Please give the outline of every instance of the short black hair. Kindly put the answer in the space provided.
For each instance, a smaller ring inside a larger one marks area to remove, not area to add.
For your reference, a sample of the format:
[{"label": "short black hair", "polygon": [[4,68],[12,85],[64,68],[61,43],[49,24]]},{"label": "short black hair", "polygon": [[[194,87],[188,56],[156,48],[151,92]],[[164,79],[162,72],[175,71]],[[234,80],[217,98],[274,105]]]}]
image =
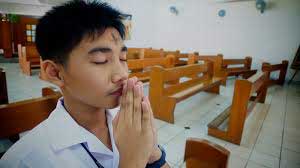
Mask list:
[{"label": "short black hair", "polygon": [[101,36],[107,28],[111,27],[116,29],[119,33],[122,39],[126,38],[125,37],[125,27],[122,21],[124,14],[123,14],[106,3],[97,1],[72,0],[60,6],[54,7],[49,11],[40,19],[36,29],[36,45],[37,49],[43,60],[52,60],[56,62],[60,63],[64,65],[67,61],[70,53],[85,37],[90,37]]}]

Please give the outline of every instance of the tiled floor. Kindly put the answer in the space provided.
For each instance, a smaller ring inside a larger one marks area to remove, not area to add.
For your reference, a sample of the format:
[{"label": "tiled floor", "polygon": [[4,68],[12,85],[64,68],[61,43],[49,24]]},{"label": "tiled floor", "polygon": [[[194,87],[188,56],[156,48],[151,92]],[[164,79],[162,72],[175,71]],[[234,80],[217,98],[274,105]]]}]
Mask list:
[{"label": "tiled floor", "polygon": [[[231,152],[229,163],[229,168],[275,168],[279,167],[284,168],[300,168],[300,88],[300,83],[295,83],[285,87],[274,86],[269,89],[266,104],[269,109],[266,115],[262,115],[257,119],[252,120],[259,123],[258,119],[263,123],[257,126],[256,131],[257,135],[253,134],[251,142],[244,139],[240,146],[235,145],[222,140],[217,139],[207,135],[207,129],[206,125],[223,110],[230,105],[233,92],[233,80],[229,80],[227,87],[222,87],[220,96],[203,92],[177,104],[175,111],[175,124],[170,124],[156,119],[156,125],[158,129],[158,140],[165,148],[167,152],[167,160],[172,167],[184,167],[183,158],[186,138],[191,137],[204,138],[223,146]],[[39,80],[37,71],[30,77],[22,75],[19,70],[18,64],[8,63],[0,63],[0,67],[5,67],[7,74],[9,101],[13,102],[30,98],[41,96],[41,88],[51,85]],[[9,145],[5,140],[0,140],[0,151]],[[148,86],[145,84],[145,94],[148,94]],[[185,125],[191,129],[184,129]]]}]

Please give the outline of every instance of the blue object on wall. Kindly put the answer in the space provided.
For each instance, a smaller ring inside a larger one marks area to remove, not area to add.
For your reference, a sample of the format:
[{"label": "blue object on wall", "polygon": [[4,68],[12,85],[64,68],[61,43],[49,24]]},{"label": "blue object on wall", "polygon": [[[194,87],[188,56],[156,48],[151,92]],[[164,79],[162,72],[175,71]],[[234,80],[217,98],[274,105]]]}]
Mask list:
[{"label": "blue object on wall", "polygon": [[178,15],[179,11],[178,10],[175,6],[170,6],[169,11],[170,9],[170,12],[176,15]]},{"label": "blue object on wall", "polygon": [[219,11],[218,14],[220,17],[224,17],[226,15],[226,11],[223,9]]},{"label": "blue object on wall", "polygon": [[259,11],[260,9],[261,14],[262,12],[263,14],[266,7],[266,2],[263,0],[256,0],[256,7]]}]

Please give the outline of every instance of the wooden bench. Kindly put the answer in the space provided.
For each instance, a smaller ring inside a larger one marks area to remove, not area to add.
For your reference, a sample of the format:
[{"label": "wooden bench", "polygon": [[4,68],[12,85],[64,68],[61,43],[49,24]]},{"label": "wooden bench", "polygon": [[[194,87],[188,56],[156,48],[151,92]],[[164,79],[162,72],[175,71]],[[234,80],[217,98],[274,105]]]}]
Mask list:
[{"label": "wooden bench", "polygon": [[131,59],[142,59],[144,56],[143,57],[144,53],[144,48],[129,48],[127,49],[127,53],[126,57],[128,60]]},{"label": "wooden bench", "polygon": [[145,82],[149,81],[150,77],[150,68],[156,65],[161,66],[165,68],[169,68],[174,67],[174,57],[170,55],[170,56],[159,58],[153,58],[135,59],[127,60],[128,68],[130,71],[129,77],[137,76],[140,81]]},{"label": "wooden bench", "polygon": [[[239,145],[241,141],[242,136],[245,122],[248,115],[254,108],[257,102],[264,103],[267,91],[267,87],[266,83],[267,79],[267,73],[260,72],[252,76],[248,80],[243,79],[239,79],[235,81],[234,93],[232,101],[232,105],[219,115],[211,122],[208,125],[208,134],[215,137],[234,143]],[[256,92],[257,96],[251,96]]]},{"label": "wooden bench", "polygon": [[221,77],[225,80],[221,83],[225,85],[227,77],[227,72],[222,69],[222,64],[223,58],[222,54],[212,55],[198,55],[198,53],[193,53],[195,54],[189,54],[188,59],[188,63],[189,65],[197,63],[200,61],[211,61],[213,64],[213,70],[214,74],[212,74],[216,77]]},{"label": "wooden bench", "polygon": [[[19,62],[22,72],[25,74],[31,76],[32,72],[32,69],[39,69],[40,67],[40,56],[37,50],[35,45],[31,45],[23,46],[19,47],[20,44],[18,44],[18,46]],[[20,50],[22,51],[19,51]]]},{"label": "wooden bench", "polygon": [[173,56],[175,59],[175,66],[179,66],[186,65],[186,61],[184,61],[180,59],[182,54],[179,50],[175,50],[177,51],[163,51],[164,58],[165,57],[169,55],[173,55]]},{"label": "wooden bench", "polygon": [[7,86],[6,78],[6,74],[4,70],[4,68],[3,70],[0,66],[0,104],[7,104],[8,102]]},{"label": "wooden bench", "polygon": [[[270,86],[276,84],[280,85],[284,85],[286,74],[288,66],[288,62],[287,60],[283,60],[281,64],[270,65],[272,64],[265,62],[262,65],[262,71],[267,73],[268,79],[268,86]],[[274,71],[279,71],[279,78],[277,79],[271,79],[271,77],[270,77],[272,72],[276,72]]]},{"label": "wooden bench", "polygon": [[[174,123],[174,114],[173,114],[176,104],[177,103],[201,91],[206,91],[219,94],[219,87],[223,79],[217,77],[213,77],[213,66],[211,62],[207,62],[203,64],[198,64],[182,66],[171,68],[165,69],[161,67],[155,66],[151,68],[150,78],[149,97],[154,115],[157,118],[165,121],[170,123]],[[196,78],[190,79],[179,83],[175,82],[175,84],[171,85],[167,85],[168,82],[176,81],[183,77],[188,77],[196,74],[200,75]]]},{"label": "wooden bench", "polygon": [[188,63],[188,59],[191,54],[198,55],[200,54],[197,52],[193,52],[195,53],[179,53],[176,55],[175,66],[180,66],[187,65]]},{"label": "wooden bench", "polygon": [[163,49],[156,49],[148,48],[144,48],[143,51],[143,56],[140,58],[160,58],[164,57]]},{"label": "wooden bench", "polygon": [[163,49],[159,49],[145,48],[128,48],[127,51],[127,58],[128,60],[132,59],[136,59],[153,58],[161,58],[165,56]]},{"label": "wooden bench", "polygon": [[[251,70],[252,58],[250,57],[245,57],[245,59],[223,59],[222,66],[222,68],[226,71],[228,76],[240,76],[240,75],[245,79],[246,79],[253,75],[258,71],[256,70]],[[239,65],[241,66],[236,66]],[[235,67],[230,67],[233,66]]]},{"label": "wooden bench", "polygon": [[230,155],[229,151],[223,147],[207,140],[195,138],[190,138],[186,140],[186,142],[184,160],[186,163],[186,168],[226,168],[228,164],[228,160]]},{"label": "wooden bench", "polygon": [[3,105],[0,105],[0,138],[6,138],[13,137],[17,137],[14,141],[19,139],[18,134],[29,130],[33,128],[48,117],[49,115],[55,108],[58,100],[61,95],[58,91],[55,91],[50,88],[43,88],[42,93],[44,97],[32,99],[17,102]]}]

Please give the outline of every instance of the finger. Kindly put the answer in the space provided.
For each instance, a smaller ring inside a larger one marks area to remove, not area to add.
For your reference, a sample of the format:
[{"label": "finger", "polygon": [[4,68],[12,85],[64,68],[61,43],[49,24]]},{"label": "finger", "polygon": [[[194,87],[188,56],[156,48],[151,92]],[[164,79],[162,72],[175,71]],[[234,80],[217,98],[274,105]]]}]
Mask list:
[{"label": "finger", "polygon": [[133,122],[135,126],[134,126],[137,130],[141,130],[141,123],[142,109],[141,104],[142,100],[141,91],[141,85],[135,85],[134,92],[134,107],[133,118]]},{"label": "finger", "polygon": [[133,99],[133,89],[134,85],[133,84],[133,80],[131,79],[129,79],[127,83],[127,87],[126,100],[126,110],[125,119],[128,124],[132,124],[132,120],[133,112],[134,108],[133,107],[134,104]]},{"label": "finger", "polygon": [[134,85],[136,85],[139,80],[137,80],[139,79],[135,76],[131,78],[133,81]]},{"label": "finger", "polygon": [[149,108],[147,104],[147,97],[144,97],[142,103],[142,122],[141,120],[142,130],[143,132],[152,131],[151,128],[152,130],[151,123],[151,117],[150,113],[151,113]]},{"label": "finger", "polygon": [[120,101],[120,111],[118,112],[120,120],[123,122],[125,119],[125,114],[126,116],[125,112],[127,107],[125,106],[127,106],[126,102],[127,88],[127,80],[125,84],[124,82],[122,93],[122,95]]},{"label": "finger", "polygon": [[158,145],[157,144],[157,131],[155,123],[155,121],[153,113],[149,99],[146,100],[148,100],[147,103],[148,107],[150,111],[151,121],[151,125],[153,133],[154,142],[154,146]]},{"label": "finger", "polygon": [[144,96],[144,92],[143,83],[140,81],[138,81],[137,84],[141,86],[141,96],[143,97]]}]

